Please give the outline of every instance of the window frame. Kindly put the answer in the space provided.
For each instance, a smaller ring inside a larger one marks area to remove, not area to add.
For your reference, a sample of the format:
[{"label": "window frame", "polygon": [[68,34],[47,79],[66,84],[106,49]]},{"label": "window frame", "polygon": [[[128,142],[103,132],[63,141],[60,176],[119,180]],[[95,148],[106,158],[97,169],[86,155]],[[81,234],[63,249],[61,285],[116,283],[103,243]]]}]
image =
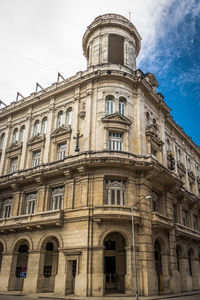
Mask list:
[{"label": "window frame", "polygon": [[52,188],[51,187],[50,204],[50,210],[54,210],[63,209],[64,199],[64,186],[61,186]]},{"label": "window frame", "polygon": [[124,180],[112,179],[106,179],[105,186],[105,205],[117,205],[124,206],[125,204],[125,188],[126,190],[125,182]]},{"label": "window frame", "polygon": [[[18,156],[10,158],[10,173],[13,173],[17,171],[18,169]],[[15,164],[14,162],[15,160]]]},{"label": "window frame", "polygon": [[[32,152],[32,166],[33,168],[39,166],[40,165],[41,153],[41,149],[37,150],[36,150]],[[36,154],[39,153],[39,155]]]},{"label": "window frame", "polygon": [[2,203],[2,208],[1,212],[2,210],[1,216],[2,214],[2,218],[10,218],[12,206],[13,199],[11,198],[7,198],[9,199],[4,199]]},{"label": "window frame", "polygon": [[24,211],[24,215],[30,215],[35,213],[35,210],[37,198],[37,192],[29,192],[31,193],[26,193],[25,196]]},{"label": "window frame", "polygon": [[[61,160],[65,158],[67,147],[67,142],[60,142],[62,143],[58,143],[57,146],[57,160]],[[62,150],[61,147],[64,145],[65,145]]]},{"label": "window frame", "polygon": [[113,151],[123,151],[123,142],[124,134],[120,131],[115,131],[109,130],[108,135],[108,150]]}]

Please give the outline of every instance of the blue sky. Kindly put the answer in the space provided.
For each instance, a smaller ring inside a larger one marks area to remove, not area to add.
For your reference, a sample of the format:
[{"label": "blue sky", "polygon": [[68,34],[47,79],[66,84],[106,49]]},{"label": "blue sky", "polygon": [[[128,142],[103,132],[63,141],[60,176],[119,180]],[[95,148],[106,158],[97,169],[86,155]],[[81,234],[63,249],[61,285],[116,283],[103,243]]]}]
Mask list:
[{"label": "blue sky", "polygon": [[17,90],[25,97],[35,91],[35,85],[37,81],[45,88],[57,80],[57,72],[61,72],[65,78],[72,76],[77,72],[86,69],[86,61],[82,49],[82,37],[88,25],[99,15],[107,13],[118,13],[128,18],[131,11],[131,20],[138,30],[142,38],[142,45],[140,53],[137,59],[137,67],[141,68],[143,72],[151,72],[155,74],[160,85],[158,89],[165,97],[165,102],[173,109],[171,113],[174,119],[195,142],[200,145],[199,121],[200,117],[200,36],[200,0],[100,0],[21,0],[0,1],[0,99],[8,104],[16,99]]},{"label": "blue sky", "polygon": [[183,0],[174,2],[163,10],[162,18],[159,25],[158,37],[155,42],[154,46],[151,50],[151,53],[140,61],[139,67],[145,72],[151,71],[155,74],[160,85],[158,89],[165,97],[165,102],[169,105],[172,110],[171,113],[174,119],[184,130],[192,138],[194,142],[200,145],[200,1],[184,1]]}]

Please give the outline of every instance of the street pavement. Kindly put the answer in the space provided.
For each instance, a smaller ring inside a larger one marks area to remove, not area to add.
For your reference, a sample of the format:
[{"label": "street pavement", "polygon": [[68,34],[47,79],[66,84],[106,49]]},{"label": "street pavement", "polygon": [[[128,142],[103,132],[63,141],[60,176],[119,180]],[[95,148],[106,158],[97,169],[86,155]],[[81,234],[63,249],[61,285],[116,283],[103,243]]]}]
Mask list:
[{"label": "street pavement", "polygon": [[[36,299],[40,300],[44,299],[49,300],[59,300],[63,299],[72,300],[119,300],[135,300],[135,297],[123,296],[116,297],[116,296],[96,297],[77,297],[73,295],[66,297],[59,296],[57,295],[53,296],[55,295],[41,294],[39,295],[37,294],[25,296],[18,294],[9,294],[11,295],[0,294],[0,300],[36,300]],[[139,300],[156,300],[160,299],[183,300],[200,300],[200,291],[199,294],[190,295],[192,294],[190,294],[181,296],[180,294],[172,295],[145,297],[139,296]]]}]

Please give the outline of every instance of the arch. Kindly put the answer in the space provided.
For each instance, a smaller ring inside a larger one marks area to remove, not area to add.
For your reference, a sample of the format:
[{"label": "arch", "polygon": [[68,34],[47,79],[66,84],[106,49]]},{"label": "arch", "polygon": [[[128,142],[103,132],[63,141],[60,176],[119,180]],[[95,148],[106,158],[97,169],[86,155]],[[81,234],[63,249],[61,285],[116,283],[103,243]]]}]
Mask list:
[{"label": "arch", "polygon": [[156,240],[158,240],[158,241],[161,246],[161,251],[164,252],[169,252],[168,239],[165,235],[161,233],[156,233],[158,234],[155,234],[153,241],[153,245],[154,245]]},{"label": "arch", "polygon": [[3,252],[6,252],[7,250],[7,244],[5,240],[5,238],[4,240],[1,236],[0,241],[0,242],[3,246]]},{"label": "arch", "polygon": [[33,242],[30,236],[26,235],[25,236],[24,235],[22,239],[22,237],[18,237],[12,244],[11,247],[11,251],[14,252],[15,252],[19,244],[20,246],[20,243],[27,242],[28,242],[29,246],[29,250],[33,250]]},{"label": "arch", "polygon": [[113,229],[103,231],[100,236],[99,239],[99,247],[104,247],[104,240],[105,238],[108,234],[116,232],[116,233],[120,233],[124,238],[126,243],[126,247],[131,247],[132,245],[132,237],[130,233],[126,230],[124,228],[122,229],[121,227],[117,227],[115,228],[111,228]]},{"label": "arch", "polygon": [[64,246],[64,242],[62,236],[61,237],[60,233],[56,232],[52,234],[46,234],[42,236],[37,245],[37,250],[39,250],[40,251],[44,245],[46,241],[51,240],[49,239],[56,238],[58,240],[59,248],[63,248]]}]

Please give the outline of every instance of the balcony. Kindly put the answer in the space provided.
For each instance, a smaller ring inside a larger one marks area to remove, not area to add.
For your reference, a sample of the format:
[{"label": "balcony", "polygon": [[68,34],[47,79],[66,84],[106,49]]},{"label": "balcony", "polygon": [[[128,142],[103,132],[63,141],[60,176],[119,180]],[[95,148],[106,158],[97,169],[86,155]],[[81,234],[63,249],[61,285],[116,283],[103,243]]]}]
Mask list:
[{"label": "balcony", "polygon": [[23,215],[9,218],[5,219],[5,218],[0,219],[0,233],[11,232],[15,232],[19,230],[26,229],[24,230],[40,229],[46,227],[53,227],[51,226],[57,227],[61,227],[63,223],[63,211],[61,210],[57,210],[53,211],[47,211],[39,213],[28,215]]},{"label": "balcony", "polygon": [[[104,220],[110,220],[121,221],[119,220],[127,221],[131,221],[131,209],[129,206],[113,205],[105,205],[101,206],[97,206],[94,208],[93,215],[94,221],[97,222],[101,223]],[[137,223],[139,223],[140,218],[140,214],[137,208],[134,208],[134,221]]]},{"label": "balcony", "polygon": [[190,228],[178,223],[175,224],[176,235],[181,236],[187,237],[186,236],[190,238],[199,240],[200,236],[200,232],[191,228]]},{"label": "balcony", "polygon": [[156,212],[152,212],[152,226],[153,228],[157,228],[170,229],[173,227],[173,222],[166,216],[160,213]]}]

